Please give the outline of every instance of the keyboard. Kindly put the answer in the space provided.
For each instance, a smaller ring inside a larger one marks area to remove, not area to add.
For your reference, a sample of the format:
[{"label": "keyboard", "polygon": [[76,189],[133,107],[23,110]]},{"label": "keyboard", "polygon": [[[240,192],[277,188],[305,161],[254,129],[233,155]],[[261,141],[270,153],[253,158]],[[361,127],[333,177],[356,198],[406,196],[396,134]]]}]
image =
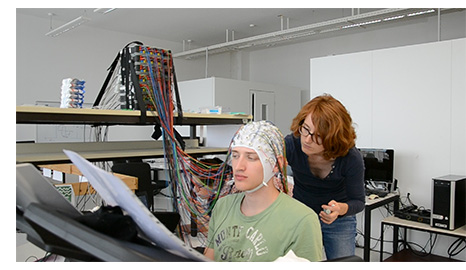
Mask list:
[{"label": "keyboard", "polygon": [[390,192],[378,189],[367,189],[366,187],[365,193],[366,191],[366,196],[368,196],[372,194],[378,195],[380,197],[384,197]]}]

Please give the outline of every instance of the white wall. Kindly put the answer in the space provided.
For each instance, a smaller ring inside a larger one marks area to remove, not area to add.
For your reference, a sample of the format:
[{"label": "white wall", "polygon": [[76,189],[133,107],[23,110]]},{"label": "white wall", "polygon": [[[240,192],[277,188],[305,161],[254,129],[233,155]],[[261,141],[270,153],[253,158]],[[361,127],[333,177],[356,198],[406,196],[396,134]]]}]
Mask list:
[{"label": "white wall", "polygon": [[395,148],[395,177],[399,179],[399,186],[406,192],[417,190],[413,196],[421,205],[430,206],[430,196],[423,196],[430,193],[430,181],[432,177],[448,174],[466,174],[466,113],[463,109],[466,107],[465,60],[466,39],[455,40],[344,55],[311,59],[311,98],[322,93],[329,93],[342,102],[350,112],[357,127],[357,146],[362,147]]},{"label": "white wall", "polygon": [[131,35],[125,33],[100,30],[84,25],[70,33],[53,38],[44,35],[49,29],[50,21],[31,16],[16,14],[16,47],[17,55],[16,60],[17,104],[33,104],[37,100],[59,100],[60,95],[61,79],[71,76],[86,80],[86,102],[94,101],[107,74],[107,70],[119,51],[128,43],[132,41],[141,41],[146,45],[175,51],[180,49],[180,44],[146,37]]}]

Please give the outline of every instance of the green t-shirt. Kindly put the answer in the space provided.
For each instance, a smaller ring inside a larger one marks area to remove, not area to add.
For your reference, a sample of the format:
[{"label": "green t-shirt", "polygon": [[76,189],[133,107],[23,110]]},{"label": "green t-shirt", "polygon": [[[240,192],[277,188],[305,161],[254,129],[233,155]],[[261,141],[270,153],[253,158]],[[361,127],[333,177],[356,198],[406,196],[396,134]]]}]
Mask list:
[{"label": "green t-shirt", "polygon": [[214,249],[215,261],[235,262],[240,261],[258,261],[262,262],[273,261],[280,257],[285,256],[291,249],[299,257],[305,258],[311,261],[322,261],[322,238],[320,224],[317,214],[311,209],[288,195],[281,193],[271,206],[259,214],[252,216],[245,216],[239,209],[245,193],[226,195],[218,201],[213,210],[209,225],[208,240],[208,247]]}]

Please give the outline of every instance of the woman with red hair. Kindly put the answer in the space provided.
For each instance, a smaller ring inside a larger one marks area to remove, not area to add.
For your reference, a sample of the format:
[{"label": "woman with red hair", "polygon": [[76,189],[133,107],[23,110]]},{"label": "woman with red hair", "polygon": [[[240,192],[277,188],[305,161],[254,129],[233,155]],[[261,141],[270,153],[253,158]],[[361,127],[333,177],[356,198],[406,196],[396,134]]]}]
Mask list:
[{"label": "woman with red hair", "polygon": [[288,163],[291,167],[294,181],[293,197],[302,202],[314,210],[320,217],[324,246],[327,259],[331,259],[354,255],[355,248],[356,222],[355,214],[362,211],[365,205],[364,172],[364,166],[362,157],[355,145],[356,135],[350,114],[341,103],[330,95],[326,94],[316,97],[303,106],[292,122],[291,129],[292,133],[285,137],[286,147],[286,155]]}]

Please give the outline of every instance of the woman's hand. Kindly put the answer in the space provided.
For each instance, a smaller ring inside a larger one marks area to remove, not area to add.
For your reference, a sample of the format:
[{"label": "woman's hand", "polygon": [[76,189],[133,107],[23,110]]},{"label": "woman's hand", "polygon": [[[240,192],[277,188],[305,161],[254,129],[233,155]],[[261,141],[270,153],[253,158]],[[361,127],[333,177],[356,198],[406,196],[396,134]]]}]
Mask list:
[{"label": "woman's hand", "polygon": [[329,205],[323,205],[321,206],[323,210],[319,214],[320,218],[324,223],[329,224],[333,223],[338,217],[339,216],[346,214],[346,213],[348,209],[348,205],[345,203],[339,203],[334,200],[332,200],[327,204]]}]

